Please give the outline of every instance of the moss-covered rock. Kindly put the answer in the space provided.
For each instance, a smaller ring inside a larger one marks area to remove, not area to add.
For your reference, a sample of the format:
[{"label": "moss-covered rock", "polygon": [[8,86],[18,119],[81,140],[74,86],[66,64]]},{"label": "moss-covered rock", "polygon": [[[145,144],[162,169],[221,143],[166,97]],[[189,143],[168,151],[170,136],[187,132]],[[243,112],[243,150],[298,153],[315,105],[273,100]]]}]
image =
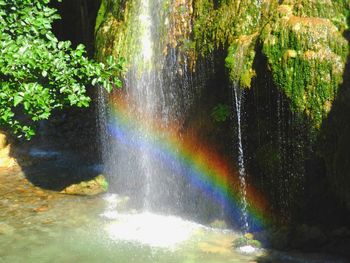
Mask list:
[{"label": "moss-covered rock", "polygon": [[[243,1],[231,0],[222,1],[204,0],[183,1],[179,0],[173,1],[164,1],[158,20],[163,27],[157,34],[163,34],[164,42],[159,44],[159,49],[166,53],[167,45],[183,49],[191,62],[201,56],[205,57],[216,49],[225,48],[227,52],[226,64],[231,81],[238,83],[243,87],[250,88],[252,79],[256,74],[253,66],[258,41],[263,47],[263,52],[266,56],[276,84],[286,95],[291,101],[292,110],[298,113],[305,114],[311,121],[314,127],[319,128],[323,119],[329,112],[341,82],[348,53],[348,41],[343,37],[343,33],[347,28],[347,18],[349,14],[349,5],[346,0],[328,1],[313,1],[309,0],[297,1],[287,0],[281,4],[273,0],[260,1],[256,0]],[[139,10],[142,6],[141,1],[117,1],[103,0],[97,19],[96,30],[97,58],[102,59],[108,55],[123,56],[128,60],[142,47],[138,36],[146,29],[137,26]]]},{"label": "moss-covered rock", "polygon": [[[215,54],[226,55],[225,63],[230,81],[246,89],[256,84],[254,77],[263,79],[265,74],[269,76],[270,89],[277,89],[273,98],[280,101],[277,109],[270,108],[269,117],[265,122],[259,121],[259,137],[259,144],[254,149],[253,161],[259,166],[260,172],[267,174],[268,188],[275,188],[275,192],[285,194],[284,198],[276,197],[284,201],[297,195],[290,189],[302,187],[306,160],[313,147],[314,139],[333,106],[343,79],[344,71],[349,52],[349,42],[344,36],[348,27],[349,12],[350,8],[348,0],[297,0],[249,0],[245,1],[237,0],[164,0],[162,6],[151,6],[160,27],[155,31],[160,41],[155,48],[158,54],[165,54],[172,48],[180,61],[185,61],[190,70],[195,70],[196,61],[204,61]],[[123,56],[130,64],[131,58],[136,65],[147,66],[138,55],[142,45],[139,36],[145,29],[136,25],[139,21],[139,11],[142,6],[142,0],[103,0],[97,20],[96,29],[96,37],[97,57],[102,60],[108,55]],[[349,168],[347,158],[348,133],[334,133],[342,144],[340,147],[332,145],[332,153],[328,144],[324,155],[327,163],[330,178],[342,199],[345,197],[350,200],[347,181]],[[228,115],[220,108],[215,108],[213,117],[224,123]],[[271,118],[278,118],[279,125],[272,126]],[[273,109],[280,112],[270,114]],[[271,107],[271,103],[262,107]],[[267,130],[272,131],[267,137]],[[149,1],[154,4],[159,1]],[[259,68],[266,68],[265,72]],[[264,93],[260,87],[259,92]]]},{"label": "moss-covered rock", "polygon": [[266,56],[276,84],[286,95],[291,101],[291,106],[293,111],[304,114],[310,119],[314,127],[319,128],[323,119],[329,112],[341,82],[348,53],[348,41],[343,37],[343,33],[347,28],[347,18],[349,14],[349,5],[346,0],[332,1],[283,1],[282,5],[275,1],[220,1],[216,8],[214,1],[204,0],[195,0],[194,38],[197,55],[204,56],[218,48],[227,48],[228,52],[226,63],[231,81],[239,83],[243,87],[250,87],[252,78],[256,75],[253,66],[255,51],[258,42],[262,43],[263,51]]},{"label": "moss-covered rock", "polygon": [[[317,17],[299,17],[292,14],[295,9],[292,5],[280,5],[275,16],[264,29],[261,39],[263,42],[263,51],[267,58],[273,73],[274,79],[277,85],[286,95],[291,101],[292,110],[296,112],[306,114],[316,128],[319,128],[323,119],[329,112],[342,80],[343,75],[348,52],[348,43],[340,31],[329,19]],[[297,12],[301,12],[300,6]]]},{"label": "moss-covered rock", "polygon": [[233,245],[234,248],[238,248],[246,246],[251,246],[255,248],[261,248],[262,245],[261,244],[259,240],[254,239],[254,235],[250,233],[248,233],[243,236],[239,237],[234,240],[232,245]]},{"label": "moss-covered rock", "polygon": [[61,191],[61,193],[65,194],[76,195],[95,195],[103,193],[107,191],[108,189],[108,183],[104,176],[100,175],[89,181],[84,181],[78,184],[74,184],[69,186]]}]

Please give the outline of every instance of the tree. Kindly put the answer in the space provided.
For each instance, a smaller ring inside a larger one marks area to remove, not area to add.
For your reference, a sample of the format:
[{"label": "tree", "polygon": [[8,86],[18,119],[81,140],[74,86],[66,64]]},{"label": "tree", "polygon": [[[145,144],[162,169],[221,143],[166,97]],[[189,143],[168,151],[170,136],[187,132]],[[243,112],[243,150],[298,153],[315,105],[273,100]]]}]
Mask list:
[{"label": "tree", "polygon": [[31,138],[35,134],[33,122],[48,119],[54,109],[61,109],[67,106],[87,107],[91,100],[86,91],[87,86],[91,85],[102,86],[109,92],[115,86],[121,87],[121,82],[117,76],[122,69],[122,60],[115,62],[113,58],[109,57],[104,64],[88,59],[86,54],[85,47],[80,44],[74,49],[69,41],[58,41],[52,31],[52,21],[60,18],[55,9],[48,7],[50,0],[0,0],[0,125],[8,128],[19,137]]}]

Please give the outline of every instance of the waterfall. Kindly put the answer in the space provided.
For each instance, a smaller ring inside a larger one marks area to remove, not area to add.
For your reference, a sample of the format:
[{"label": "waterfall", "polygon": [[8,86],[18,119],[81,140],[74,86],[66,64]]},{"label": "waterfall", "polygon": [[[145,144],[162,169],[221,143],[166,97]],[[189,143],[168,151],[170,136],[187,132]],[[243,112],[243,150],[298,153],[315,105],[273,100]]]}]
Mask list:
[{"label": "waterfall", "polygon": [[[162,125],[166,125],[166,120],[171,117],[170,111],[167,105],[175,102],[167,101],[164,94],[168,93],[167,87],[163,85],[164,76],[162,70],[165,61],[165,57],[160,51],[160,41],[161,34],[157,25],[163,23],[162,16],[157,10],[164,0],[143,0],[139,2],[136,18],[138,37],[137,41],[140,48],[133,56],[129,69],[125,78],[126,100],[136,119],[136,123],[143,123],[145,116],[151,122],[160,116]],[[145,210],[152,210],[152,206],[158,206],[160,201],[155,193],[159,193],[157,174],[164,174],[162,165],[153,157],[150,151],[150,146],[153,142],[153,138],[141,131],[146,127],[139,127],[135,134],[130,134],[130,141],[135,142],[142,141],[148,144],[140,148],[134,149],[116,143],[111,150],[111,159],[107,161],[109,168],[109,173],[116,182],[116,188],[120,190],[127,190],[129,194],[140,194],[138,202],[138,206]]]},{"label": "waterfall", "polygon": [[[193,98],[197,93],[186,56],[177,47],[178,32],[174,27],[182,28],[182,33],[187,32],[183,27],[189,25],[186,19],[175,19],[176,16],[185,16],[186,12],[178,10],[187,10],[188,3],[164,0],[138,0],[132,6],[132,20],[133,26],[127,34],[133,38],[132,42],[138,47],[133,52],[128,63],[127,71],[124,77],[124,86],[122,91],[118,90],[113,93],[121,93],[130,123],[130,127],[121,127],[114,123],[121,118],[113,116],[113,103],[100,90],[99,99],[99,107],[102,157],[104,169],[109,178],[111,191],[123,195],[129,196],[132,204],[138,210],[169,214],[176,214],[194,219],[202,219],[204,214],[207,218],[212,215],[222,215],[221,211],[207,212],[219,206],[212,198],[197,188],[191,180],[191,170],[181,159],[179,151],[174,145],[169,149],[164,149],[163,144],[174,138],[181,143],[183,124],[192,104]],[[130,129],[123,134],[122,128]],[[199,74],[198,79],[199,83],[203,76]]]},{"label": "waterfall", "polygon": [[[228,218],[229,203],[234,201],[227,197],[227,187],[221,178],[229,178],[225,173],[229,173],[231,167],[223,169],[226,165],[209,143],[198,138],[195,125],[192,126],[190,114],[195,109],[194,98],[199,98],[198,94],[212,72],[214,59],[211,55],[206,63],[197,63],[195,74],[191,69],[191,62],[181,45],[184,37],[190,38],[192,28],[187,18],[191,17],[191,3],[183,1],[153,0],[137,0],[130,6],[125,37],[118,37],[118,45],[122,48],[132,42],[132,52],[127,61],[127,71],[123,78],[123,88],[108,95],[100,91],[99,104],[101,142],[102,160],[105,173],[109,180],[111,192],[130,197],[129,205],[135,210],[168,215],[174,215],[208,224],[218,219]],[[236,203],[231,206],[237,212]]]},{"label": "waterfall", "polygon": [[243,111],[242,105],[244,101],[244,90],[239,87],[237,83],[233,83],[233,95],[236,115],[237,125],[237,137],[238,159],[238,167],[241,196],[241,215],[242,213],[241,219],[243,226],[243,231],[247,232],[249,229],[248,217],[248,213],[247,190],[246,174],[245,163],[245,158],[242,137],[242,109]]}]

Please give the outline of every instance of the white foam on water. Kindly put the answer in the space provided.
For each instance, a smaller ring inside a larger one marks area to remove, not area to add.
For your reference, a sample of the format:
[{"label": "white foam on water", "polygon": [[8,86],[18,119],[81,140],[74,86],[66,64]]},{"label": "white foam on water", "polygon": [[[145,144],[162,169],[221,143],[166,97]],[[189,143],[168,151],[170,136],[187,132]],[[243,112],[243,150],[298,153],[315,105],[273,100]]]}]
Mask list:
[{"label": "white foam on water", "polygon": [[257,250],[255,247],[248,245],[245,246],[240,247],[239,246],[238,251],[245,254],[252,254],[258,251]]},{"label": "white foam on water", "polygon": [[173,249],[178,245],[184,242],[192,237],[198,229],[204,228],[204,226],[173,216],[166,216],[154,214],[147,212],[136,214],[125,214],[111,213],[107,212],[104,215],[115,220],[106,226],[106,230],[112,240],[121,241],[131,241],[136,242],[153,247],[166,248],[171,248]]}]

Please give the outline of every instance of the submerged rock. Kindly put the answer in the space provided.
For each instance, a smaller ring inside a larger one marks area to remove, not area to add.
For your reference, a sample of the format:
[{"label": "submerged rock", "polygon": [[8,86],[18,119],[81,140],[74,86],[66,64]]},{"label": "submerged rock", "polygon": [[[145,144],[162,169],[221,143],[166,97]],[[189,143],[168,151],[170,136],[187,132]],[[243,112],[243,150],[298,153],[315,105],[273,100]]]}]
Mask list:
[{"label": "submerged rock", "polygon": [[247,233],[243,236],[241,236],[235,239],[232,244],[233,247],[239,249],[243,247],[261,248],[261,244],[260,241],[254,239],[254,235],[250,233]]},{"label": "submerged rock", "polygon": [[84,181],[78,184],[74,184],[69,186],[61,191],[61,193],[65,194],[76,195],[95,195],[106,192],[108,189],[108,183],[104,176],[103,175],[99,175],[93,179],[89,181]]},{"label": "submerged rock", "polygon": [[0,235],[11,235],[14,231],[15,229],[11,226],[5,223],[1,222],[0,223]]}]

